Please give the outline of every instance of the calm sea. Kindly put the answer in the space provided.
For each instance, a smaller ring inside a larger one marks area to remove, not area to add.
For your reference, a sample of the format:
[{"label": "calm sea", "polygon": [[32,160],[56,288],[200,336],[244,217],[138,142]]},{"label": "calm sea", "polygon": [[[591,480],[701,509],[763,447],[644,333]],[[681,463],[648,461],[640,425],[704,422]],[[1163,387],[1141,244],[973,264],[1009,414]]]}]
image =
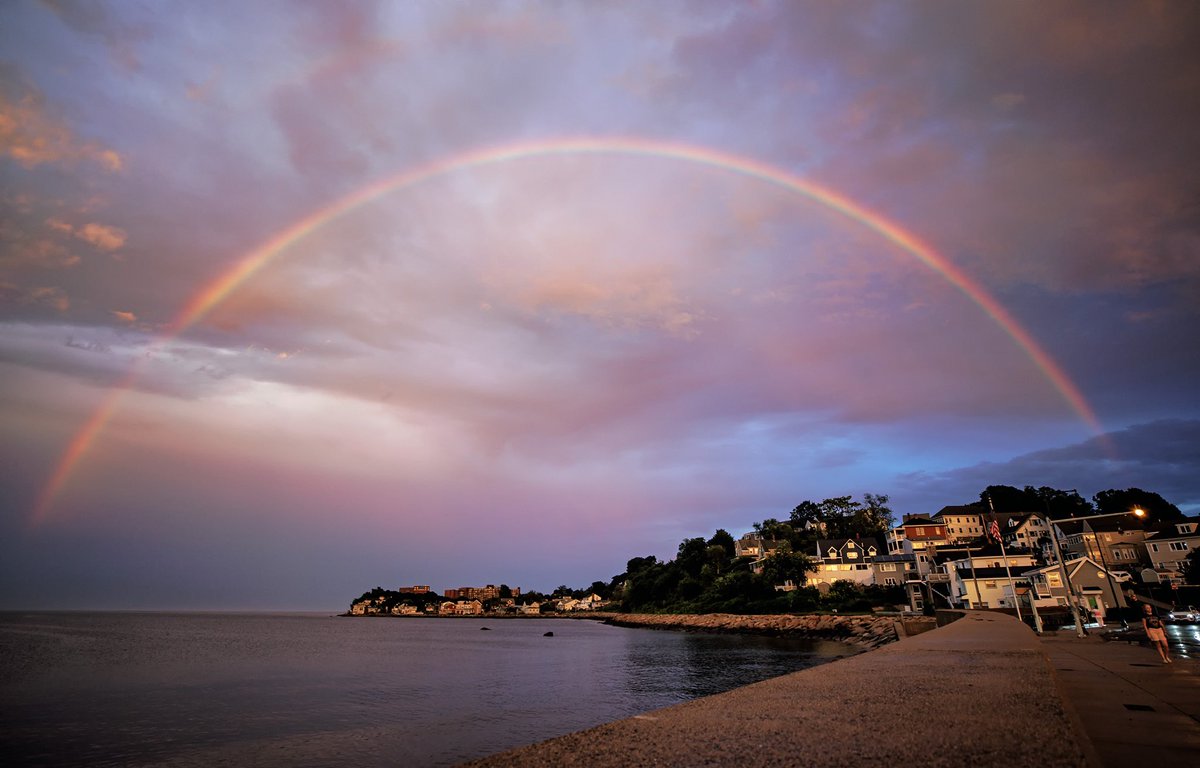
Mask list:
[{"label": "calm sea", "polygon": [[355,618],[287,614],[251,615],[135,613],[0,613],[0,752],[9,766],[261,765],[266,766],[437,766],[453,764],[819,664],[854,652],[839,643],[747,636],[689,634],[613,627],[592,621],[557,619],[491,619]]}]

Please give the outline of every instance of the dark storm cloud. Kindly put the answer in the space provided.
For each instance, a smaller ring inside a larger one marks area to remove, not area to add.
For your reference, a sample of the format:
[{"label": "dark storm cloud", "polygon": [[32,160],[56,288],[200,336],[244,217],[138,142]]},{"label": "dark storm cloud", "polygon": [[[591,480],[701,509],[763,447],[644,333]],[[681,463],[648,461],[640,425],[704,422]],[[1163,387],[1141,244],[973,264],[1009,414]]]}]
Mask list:
[{"label": "dark storm cloud", "polygon": [[1200,419],[1167,419],[1133,426],[1071,445],[1032,452],[1001,462],[989,462],[937,473],[915,473],[898,478],[904,493],[919,497],[940,497],[945,505],[974,501],[987,485],[1046,486],[1063,489],[1076,488],[1087,497],[1101,490],[1136,487],[1155,492],[1178,506],[1195,511],[1200,508],[1200,491],[1194,479],[1200,474]]}]

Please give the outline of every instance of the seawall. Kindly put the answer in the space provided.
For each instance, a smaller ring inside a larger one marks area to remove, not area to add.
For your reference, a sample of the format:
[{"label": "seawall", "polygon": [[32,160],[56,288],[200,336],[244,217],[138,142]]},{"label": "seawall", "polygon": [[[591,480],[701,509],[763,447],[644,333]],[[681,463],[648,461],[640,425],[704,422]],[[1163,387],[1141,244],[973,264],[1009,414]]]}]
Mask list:
[{"label": "seawall", "polygon": [[749,615],[727,614],[623,614],[611,613],[592,616],[618,626],[686,631],[788,635],[841,641],[863,648],[876,648],[895,641],[901,636],[934,626],[934,619],[917,619],[902,623],[893,618],[868,615]]},{"label": "seawall", "polygon": [[1052,670],[1037,636],[1010,616],[985,612],[967,612],[961,620],[871,651],[778,678],[626,719],[469,763],[475,767],[578,766],[613,768],[628,766],[843,766],[856,768],[877,763],[980,768],[1020,765],[1085,767],[1085,753],[1056,685]]}]

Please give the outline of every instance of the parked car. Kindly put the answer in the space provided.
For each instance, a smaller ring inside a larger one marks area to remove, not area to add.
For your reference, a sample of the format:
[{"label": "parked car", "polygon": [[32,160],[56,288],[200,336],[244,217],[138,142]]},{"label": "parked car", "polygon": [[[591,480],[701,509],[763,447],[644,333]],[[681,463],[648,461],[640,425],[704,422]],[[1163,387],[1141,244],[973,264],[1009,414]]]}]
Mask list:
[{"label": "parked car", "polygon": [[1200,622],[1200,615],[1194,606],[1189,606],[1185,609],[1175,609],[1167,613],[1164,620],[1171,623],[1195,623]]},{"label": "parked car", "polygon": [[1129,572],[1125,571],[1114,570],[1109,572],[1113,579],[1118,583],[1122,583],[1131,581],[1132,577]]}]

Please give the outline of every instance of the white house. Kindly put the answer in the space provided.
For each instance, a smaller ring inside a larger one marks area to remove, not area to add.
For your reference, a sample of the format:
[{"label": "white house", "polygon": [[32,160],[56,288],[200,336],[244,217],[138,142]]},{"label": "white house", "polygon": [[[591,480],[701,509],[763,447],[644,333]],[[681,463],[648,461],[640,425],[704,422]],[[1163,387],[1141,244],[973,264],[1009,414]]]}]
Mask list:
[{"label": "white house", "polygon": [[1193,551],[1200,548],[1200,514],[1165,526],[1143,541],[1153,569],[1167,578],[1174,579],[1181,578],[1183,562]]}]

